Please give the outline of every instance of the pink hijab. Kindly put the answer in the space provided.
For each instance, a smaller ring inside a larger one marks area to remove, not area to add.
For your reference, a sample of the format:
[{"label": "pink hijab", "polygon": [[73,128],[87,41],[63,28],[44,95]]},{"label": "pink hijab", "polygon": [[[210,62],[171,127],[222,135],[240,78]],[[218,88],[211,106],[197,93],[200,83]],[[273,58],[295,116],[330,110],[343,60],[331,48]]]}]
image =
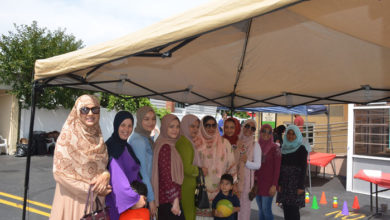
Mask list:
[{"label": "pink hijab", "polygon": [[199,166],[200,161],[199,156],[197,152],[197,149],[201,147],[202,143],[202,141],[199,135],[199,131],[198,134],[195,138],[192,138],[190,132],[189,128],[191,126],[190,125],[196,121],[199,121],[199,127],[200,125],[200,120],[196,116],[192,114],[187,114],[189,115],[185,115],[182,119],[180,129],[180,133],[181,135],[186,137],[191,143],[194,150],[194,154],[193,165],[198,166]]},{"label": "pink hijab", "polygon": [[272,133],[271,133],[270,137],[267,141],[261,138],[261,132],[266,129],[268,129],[272,132],[272,128],[271,125],[267,124],[263,124],[260,130],[259,144],[261,148],[262,152],[263,155],[267,155],[267,154],[272,148],[273,147],[277,147],[275,148],[279,149],[279,146],[275,143],[274,142]]},{"label": "pink hijab", "polygon": [[161,131],[159,136],[154,144],[154,150],[153,154],[154,156],[153,160],[152,175],[152,183],[153,189],[155,196],[156,205],[158,206],[159,202],[159,183],[158,164],[159,152],[163,145],[167,144],[170,146],[171,154],[171,173],[172,181],[180,185],[182,185],[184,174],[182,161],[180,155],[176,150],[175,145],[180,136],[180,135],[174,139],[169,137],[167,133],[170,123],[174,120],[179,120],[176,116],[172,114],[168,114],[163,117],[161,123]]},{"label": "pink hijab", "polygon": [[[239,137],[239,142],[243,143],[244,149],[237,149],[236,152],[237,150],[236,155],[237,153],[242,151],[242,155],[245,152],[248,158],[248,160],[253,161],[253,154],[254,150],[255,140],[254,136],[248,136],[244,135],[244,128],[247,124],[252,123],[253,123],[256,128],[256,121],[252,119],[248,119],[243,123],[241,131]],[[238,171],[237,175],[240,180],[238,184],[238,187],[239,191],[242,191],[244,186],[244,182],[246,174],[248,171],[252,173],[252,172],[245,168],[245,164],[243,163],[238,163],[237,171]],[[238,161],[240,157],[240,154],[237,159]]]},{"label": "pink hijab", "polygon": [[[217,126],[215,129],[216,129],[214,135],[212,135],[208,134],[203,125],[205,118],[208,117],[212,118],[216,124],[216,121],[214,117],[208,116],[206,116],[202,118],[200,126],[200,132],[202,140],[202,146],[197,150],[202,152],[205,156],[206,152],[211,151],[213,147],[216,147],[216,154],[222,158],[226,158],[226,152],[225,147],[223,141],[224,138],[220,136]],[[212,165],[208,164],[205,164],[204,161],[201,161],[202,167],[209,167]],[[217,160],[217,166],[220,167],[220,160]],[[215,154],[214,157],[216,156]]]}]

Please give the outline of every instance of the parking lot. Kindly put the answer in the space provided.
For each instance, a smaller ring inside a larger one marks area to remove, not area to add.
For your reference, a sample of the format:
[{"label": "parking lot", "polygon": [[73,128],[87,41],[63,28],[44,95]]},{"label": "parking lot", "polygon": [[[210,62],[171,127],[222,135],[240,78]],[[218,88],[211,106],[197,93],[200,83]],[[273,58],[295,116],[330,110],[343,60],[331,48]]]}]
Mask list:
[{"label": "parking lot", "polygon": [[[326,193],[327,205],[319,205],[319,209],[315,210],[311,208],[311,203],[301,210],[301,219],[305,220],[336,219],[369,219],[371,214],[369,196],[345,191],[345,180],[341,177],[337,177],[333,178],[329,177],[323,178],[321,174],[321,177],[312,177],[313,193],[317,198],[319,203],[322,192]],[[24,185],[26,162],[26,157],[19,158],[9,155],[0,155],[0,220],[18,220],[22,219],[22,212]],[[55,185],[52,175],[52,156],[35,156],[31,157],[30,180],[28,195],[28,210],[26,219],[37,220],[48,219],[50,212],[54,191]],[[283,214],[282,209],[273,204],[273,210],[276,220],[283,219]],[[355,195],[358,196],[361,209],[358,211],[352,211],[352,205]],[[347,201],[350,216],[345,216],[341,214],[342,208],[344,201]],[[251,219],[257,219],[257,206],[255,202],[252,202],[252,214]],[[336,209],[332,208],[332,197],[337,195],[339,207]],[[380,217],[371,217],[371,219],[390,219],[389,211]],[[385,204],[390,205],[390,201],[387,199],[379,198],[379,204]],[[313,196],[309,197],[312,201]]]}]

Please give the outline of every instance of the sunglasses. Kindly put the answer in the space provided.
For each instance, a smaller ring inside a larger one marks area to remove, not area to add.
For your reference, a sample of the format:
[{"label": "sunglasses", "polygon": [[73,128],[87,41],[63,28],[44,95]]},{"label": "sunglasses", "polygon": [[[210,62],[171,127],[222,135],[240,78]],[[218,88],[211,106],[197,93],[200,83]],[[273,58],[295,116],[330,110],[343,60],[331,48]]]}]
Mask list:
[{"label": "sunglasses", "polygon": [[82,107],[81,109],[80,107],[80,113],[84,115],[90,114],[89,113],[91,110],[93,114],[99,114],[100,112],[100,107],[94,107],[90,108],[86,107]]},{"label": "sunglasses", "polygon": [[262,130],[261,129],[261,133],[268,134],[272,134],[272,131]]},{"label": "sunglasses", "polygon": [[255,132],[256,131],[256,127],[252,127],[248,124],[244,126],[244,128],[249,129],[251,129],[252,132]]},{"label": "sunglasses", "polygon": [[203,126],[206,128],[216,128],[217,124],[216,126],[216,123],[213,123],[211,124],[207,123]]}]

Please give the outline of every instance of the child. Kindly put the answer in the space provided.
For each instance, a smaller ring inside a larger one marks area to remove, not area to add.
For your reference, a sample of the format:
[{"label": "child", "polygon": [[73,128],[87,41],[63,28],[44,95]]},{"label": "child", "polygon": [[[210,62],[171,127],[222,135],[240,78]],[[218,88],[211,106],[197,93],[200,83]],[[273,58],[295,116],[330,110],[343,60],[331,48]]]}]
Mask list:
[{"label": "child", "polygon": [[[135,220],[149,220],[150,218],[150,214],[148,209],[146,208],[137,208],[135,209],[131,208],[120,214],[119,220],[126,220],[130,219]],[[147,186],[143,183],[138,181],[133,181],[131,184],[132,189],[140,195],[140,199],[142,199],[146,205]]]},{"label": "child", "polygon": [[[237,219],[237,214],[240,210],[240,202],[238,197],[232,193],[233,185],[233,177],[229,174],[225,174],[221,176],[220,185],[220,192],[217,194],[212,203],[213,215],[215,216],[213,220],[233,220]],[[233,205],[233,212],[230,216],[226,217],[223,217],[222,213],[215,209],[218,202],[219,201],[223,199],[225,199],[230,201]]]}]

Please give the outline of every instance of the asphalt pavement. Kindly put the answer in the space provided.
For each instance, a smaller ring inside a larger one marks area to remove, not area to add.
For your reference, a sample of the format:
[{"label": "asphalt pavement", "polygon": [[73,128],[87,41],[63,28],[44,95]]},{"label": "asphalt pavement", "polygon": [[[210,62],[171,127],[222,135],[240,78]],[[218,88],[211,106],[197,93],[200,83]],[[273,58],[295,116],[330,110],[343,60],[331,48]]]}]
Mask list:
[{"label": "asphalt pavement", "polygon": [[[310,195],[310,203],[306,204],[306,207],[300,210],[302,220],[343,219],[390,219],[390,210],[378,217],[371,216],[370,207],[370,197],[367,195],[359,194],[345,191],[345,177],[324,177],[321,176],[312,178],[312,195]],[[0,155],[0,220],[18,220],[22,219],[22,210],[25,179],[26,157],[17,158],[11,155]],[[31,156],[30,181],[28,193],[28,211],[26,217],[29,220],[37,220],[48,219],[54,194],[55,182],[52,175],[52,156]],[[276,220],[283,220],[283,210],[275,204],[273,204],[273,212]],[[258,210],[256,202],[254,200],[251,205],[252,211],[251,216],[251,220],[258,219]],[[358,196],[360,210],[353,210],[352,206],[355,196]],[[348,216],[342,215],[343,205],[346,200],[349,212]],[[311,208],[314,195],[316,196],[319,208],[317,210]],[[338,208],[332,208],[332,197],[338,196]],[[319,204],[322,192],[325,193],[327,204],[323,205]],[[390,199],[379,198],[379,204],[386,204],[390,206]]]}]

